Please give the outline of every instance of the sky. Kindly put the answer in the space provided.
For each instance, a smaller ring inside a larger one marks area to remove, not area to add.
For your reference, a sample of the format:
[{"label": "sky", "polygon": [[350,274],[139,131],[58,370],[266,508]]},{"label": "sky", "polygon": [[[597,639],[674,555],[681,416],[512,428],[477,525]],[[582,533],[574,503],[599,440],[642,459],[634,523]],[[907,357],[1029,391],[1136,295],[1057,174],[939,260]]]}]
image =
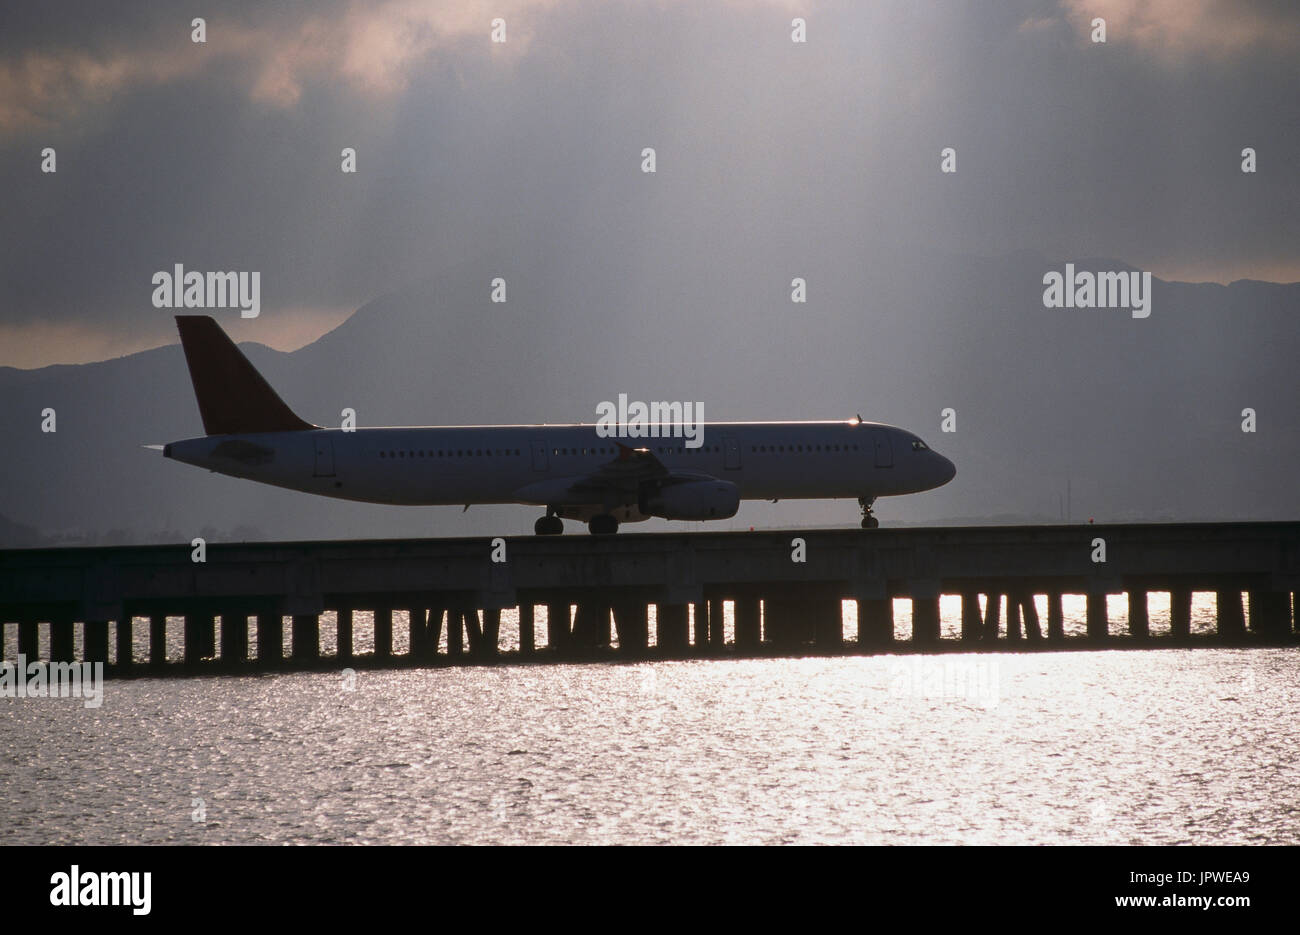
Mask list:
[{"label": "sky", "polygon": [[[0,316],[0,364],[25,368],[104,359],[176,341],[169,310],[153,307],[151,276],[160,269],[255,270],[262,276],[262,314],[255,320],[224,319],[235,336],[290,350],[314,340],[368,301],[436,271],[509,245],[572,237],[572,251],[606,230],[625,236],[641,274],[660,278],[688,300],[702,250],[717,258],[717,276],[732,257],[784,257],[823,243],[985,256],[1036,250],[1049,257],[1115,257],[1164,279],[1300,281],[1300,178],[1294,170],[1300,134],[1300,6],[1280,0],[1019,0],[1015,2],[572,2],[557,0],[426,3],[409,0],[176,4],[54,1],[0,7],[0,175],[5,185],[0,269],[7,295]],[[943,148],[956,150],[956,173],[939,172]],[[1242,148],[1256,150],[1257,172],[1241,172]],[[341,172],[343,148],[357,150],[356,173]],[[655,148],[656,173],[641,172],[643,148]],[[206,42],[194,43],[192,17],[205,17]],[[806,42],[791,42],[794,18],[806,21]],[[1092,42],[1096,16],[1106,20],[1106,43]],[[56,172],[41,171],[46,147],[55,150]],[[495,18],[505,20],[505,42],[491,41]]]}]

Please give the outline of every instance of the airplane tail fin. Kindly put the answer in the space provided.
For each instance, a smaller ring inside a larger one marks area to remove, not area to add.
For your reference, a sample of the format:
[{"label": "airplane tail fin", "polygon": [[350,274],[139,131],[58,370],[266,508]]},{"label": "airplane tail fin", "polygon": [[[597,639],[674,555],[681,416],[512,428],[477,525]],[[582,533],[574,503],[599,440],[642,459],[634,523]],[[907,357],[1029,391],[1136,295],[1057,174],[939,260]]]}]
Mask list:
[{"label": "airplane tail fin", "polygon": [[213,435],[306,430],[318,428],[295,415],[215,321],[210,316],[175,316],[206,434]]}]

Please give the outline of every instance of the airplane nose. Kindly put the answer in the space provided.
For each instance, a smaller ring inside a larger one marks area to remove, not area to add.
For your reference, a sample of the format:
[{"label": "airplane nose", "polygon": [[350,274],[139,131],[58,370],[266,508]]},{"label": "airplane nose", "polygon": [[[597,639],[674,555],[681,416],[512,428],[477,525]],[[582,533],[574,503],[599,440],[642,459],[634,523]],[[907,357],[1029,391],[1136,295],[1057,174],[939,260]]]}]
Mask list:
[{"label": "airplane nose", "polygon": [[946,484],[954,478],[956,474],[956,468],[952,461],[942,455],[938,455],[938,485]]}]

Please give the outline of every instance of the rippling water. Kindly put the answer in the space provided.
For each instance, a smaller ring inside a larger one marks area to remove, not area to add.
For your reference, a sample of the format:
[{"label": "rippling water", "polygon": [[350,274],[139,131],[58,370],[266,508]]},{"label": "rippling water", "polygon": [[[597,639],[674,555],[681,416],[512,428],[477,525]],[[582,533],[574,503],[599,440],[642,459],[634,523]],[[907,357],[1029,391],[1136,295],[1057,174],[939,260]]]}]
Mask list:
[{"label": "rippling water", "polygon": [[1296,843],[1300,838],[1297,706],[1300,658],[1293,649],[1144,651],[699,661],[624,665],[510,666],[363,672],[350,679],[333,673],[109,682],[102,708],[86,709],[75,699],[0,700],[0,733],[7,758],[0,780],[0,843],[422,843],[501,842],[850,843]]}]

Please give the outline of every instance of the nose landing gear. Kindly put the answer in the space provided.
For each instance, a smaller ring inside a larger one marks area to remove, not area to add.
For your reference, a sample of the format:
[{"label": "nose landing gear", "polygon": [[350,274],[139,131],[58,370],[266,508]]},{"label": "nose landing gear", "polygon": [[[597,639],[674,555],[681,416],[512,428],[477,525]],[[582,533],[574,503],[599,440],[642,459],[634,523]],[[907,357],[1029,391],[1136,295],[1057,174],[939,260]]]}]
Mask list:
[{"label": "nose landing gear", "polygon": [[874,516],[872,512],[872,506],[874,502],[874,498],[861,497],[858,501],[862,511],[861,527],[864,529],[871,529],[878,528],[880,522]]},{"label": "nose landing gear", "polygon": [[547,515],[536,520],[535,525],[535,534],[539,536],[556,535],[562,534],[563,530],[563,523],[561,519],[548,511]]}]

